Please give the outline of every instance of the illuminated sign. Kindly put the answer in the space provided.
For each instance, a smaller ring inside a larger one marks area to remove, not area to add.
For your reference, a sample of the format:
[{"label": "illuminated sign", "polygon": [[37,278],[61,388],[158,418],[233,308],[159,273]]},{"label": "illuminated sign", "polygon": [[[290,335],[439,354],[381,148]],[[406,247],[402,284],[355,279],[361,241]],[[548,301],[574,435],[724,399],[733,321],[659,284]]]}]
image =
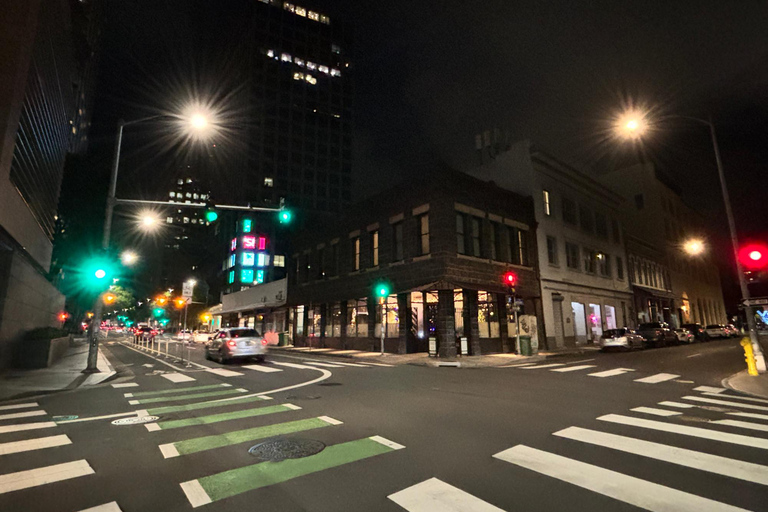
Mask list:
[{"label": "illuminated sign", "polygon": [[266,254],[264,253],[260,253],[258,254],[257,265],[259,267],[263,267],[267,265],[268,263],[268,258]]},{"label": "illuminated sign", "polygon": [[243,248],[246,249],[256,249],[256,237],[252,236],[243,236],[242,239]]},{"label": "illuminated sign", "polygon": [[252,228],[252,223],[251,219],[245,219],[242,221],[243,231],[245,233],[250,233]]},{"label": "illuminated sign", "polygon": [[231,242],[231,251],[235,251],[237,247],[237,240],[235,237]]},{"label": "illuminated sign", "polygon": [[229,272],[228,283],[231,284],[234,282],[235,275],[235,271],[231,271]]},{"label": "illuminated sign", "polygon": [[264,281],[264,271],[262,270],[258,270],[256,273],[256,278],[255,282],[258,283],[263,283]]},{"label": "illuminated sign", "polygon": [[241,262],[242,260],[242,265],[246,267],[250,267],[254,266],[255,260],[255,254],[252,252],[243,252],[242,255]]},{"label": "illuminated sign", "polygon": [[265,250],[266,246],[266,238],[264,237],[259,237],[258,242],[258,249],[261,250]]},{"label": "illuminated sign", "polygon": [[228,268],[235,266],[236,262],[236,254],[231,254],[229,258],[229,261]]},{"label": "illuminated sign", "polygon": [[240,281],[243,283],[252,283],[254,279],[254,271],[251,269],[242,269],[240,275]]}]

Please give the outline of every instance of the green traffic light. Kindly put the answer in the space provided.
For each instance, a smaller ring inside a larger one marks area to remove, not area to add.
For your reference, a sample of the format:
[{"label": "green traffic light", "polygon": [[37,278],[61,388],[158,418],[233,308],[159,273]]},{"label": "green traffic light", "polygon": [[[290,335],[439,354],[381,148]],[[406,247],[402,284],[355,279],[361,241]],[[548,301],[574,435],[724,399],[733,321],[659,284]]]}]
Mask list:
[{"label": "green traffic light", "polygon": [[106,276],[106,271],[103,269],[98,269],[94,272],[94,276],[98,279],[100,280],[105,278]]},{"label": "green traffic light", "polygon": [[153,313],[155,317],[161,317],[164,315],[165,311],[163,308],[154,308]]},{"label": "green traffic light", "polygon": [[290,210],[281,210],[279,214],[279,222],[283,224],[286,224],[290,222],[292,217]]},{"label": "green traffic light", "polygon": [[206,221],[210,223],[215,222],[218,218],[218,213],[214,210],[207,210],[205,214]]},{"label": "green traffic light", "polygon": [[385,284],[378,284],[376,288],[376,292],[379,297],[388,297],[389,293],[389,287]]}]

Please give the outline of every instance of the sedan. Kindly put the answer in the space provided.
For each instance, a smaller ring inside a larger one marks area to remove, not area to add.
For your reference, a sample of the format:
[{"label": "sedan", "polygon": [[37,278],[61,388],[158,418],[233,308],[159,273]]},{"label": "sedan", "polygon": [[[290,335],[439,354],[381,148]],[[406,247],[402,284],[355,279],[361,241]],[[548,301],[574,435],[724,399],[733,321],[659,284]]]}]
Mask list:
[{"label": "sedan", "polygon": [[706,326],[705,331],[707,335],[711,338],[725,338],[729,337],[729,333],[725,326],[718,324],[711,324]]},{"label": "sedan", "polygon": [[244,328],[234,328],[222,329],[206,346],[206,359],[215,359],[223,364],[232,360],[237,359],[255,358],[259,363],[265,360],[267,349],[267,341],[254,329],[242,327]]},{"label": "sedan", "polygon": [[645,345],[645,339],[634,331],[627,328],[623,328],[619,329],[605,330],[599,341],[602,352],[612,348],[619,348],[627,350],[634,348],[643,348]]},{"label": "sedan", "polygon": [[684,343],[691,343],[695,342],[695,338],[693,334],[688,330],[683,328],[674,329],[675,334],[679,342]]}]

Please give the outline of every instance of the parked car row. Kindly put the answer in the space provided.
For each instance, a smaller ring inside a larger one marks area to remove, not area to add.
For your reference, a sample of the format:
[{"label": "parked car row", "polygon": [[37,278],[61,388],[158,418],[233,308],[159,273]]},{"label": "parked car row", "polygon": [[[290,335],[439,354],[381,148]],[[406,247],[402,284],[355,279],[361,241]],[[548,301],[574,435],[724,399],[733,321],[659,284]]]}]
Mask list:
[{"label": "parked car row", "polygon": [[704,327],[700,324],[685,324],[680,328],[673,329],[663,322],[641,323],[636,330],[626,328],[605,330],[599,342],[602,351],[614,348],[629,350],[633,348],[643,348],[660,347],[688,343],[708,341],[717,338],[727,338],[741,336],[740,332],[732,325],[712,324]]}]

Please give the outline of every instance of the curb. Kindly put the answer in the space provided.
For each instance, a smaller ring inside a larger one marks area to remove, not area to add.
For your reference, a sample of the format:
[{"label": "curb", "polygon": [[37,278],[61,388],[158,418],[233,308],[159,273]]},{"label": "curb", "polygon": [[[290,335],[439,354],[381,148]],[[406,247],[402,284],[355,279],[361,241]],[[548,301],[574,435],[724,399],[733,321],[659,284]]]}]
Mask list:
[{"label": "curb", "polygon": [[764,399],[768,399],[768,394],[761,395],[740,390],[730,384],[730,380],[737,376],[742,372],[737,373],[725,378],[721,382],[721,386],[734,392],[747,396]]}]

